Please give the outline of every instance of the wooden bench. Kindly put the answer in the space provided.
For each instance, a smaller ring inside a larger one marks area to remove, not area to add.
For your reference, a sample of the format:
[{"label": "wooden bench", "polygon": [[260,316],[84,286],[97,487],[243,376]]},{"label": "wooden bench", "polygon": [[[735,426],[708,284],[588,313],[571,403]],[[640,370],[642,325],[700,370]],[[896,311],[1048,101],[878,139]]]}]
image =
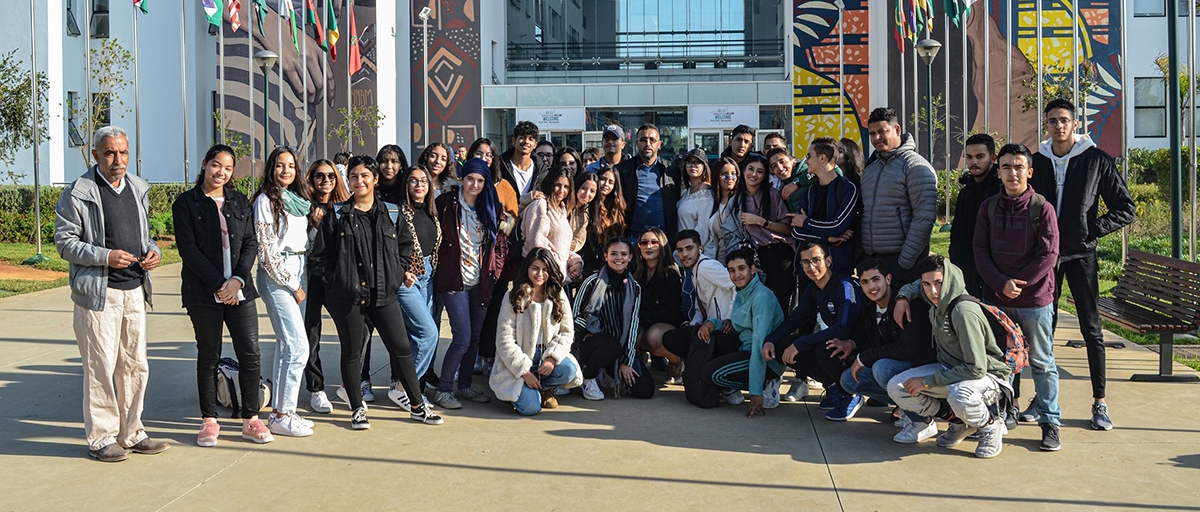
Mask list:
[{"label": "wooden bench", "polygon": [[1101,318],[1142,334],[1160,334],[1160,358],[1158,374],[1134,374],[1131,381],[1200,381],[1196,374],[1176,375],[1172,372],[1173,339],[1176,334],[1195,333],[1200,325],[1200,264],[1134,250],[1130,250],[1117,285],[1112,290],[1112,297],[1099,297],[1098,307]]}]

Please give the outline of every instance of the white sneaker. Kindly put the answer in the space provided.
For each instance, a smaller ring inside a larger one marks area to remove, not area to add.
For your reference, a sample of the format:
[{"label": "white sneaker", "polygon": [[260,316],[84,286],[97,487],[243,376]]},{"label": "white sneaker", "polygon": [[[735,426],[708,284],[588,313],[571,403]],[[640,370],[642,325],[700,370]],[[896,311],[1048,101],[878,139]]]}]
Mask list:
[{"label": "white sneaker", "polygon": [[764,386],[763,393],[763,405],[764,409],[772,409],[776,408],[780,405],[781,399],[779,391],[781,386],[781,378],[777,376],[777,378],[767,381]]},{"label": "white sneaker", "polygon": [[894,420],[893,425],[898,428],[903,428],[912,423],[912,420],[906,415],[902,414],[900,418]]},{"label": "white sneaker", "polygon": [[740,390],[734,389],[730,389],[721,392],[721,400],[730,405],[736,406],[742,404],[745,399]]},{"label": "white sneaker", "polygon": [[937,427],[931,419],[928,423],[922,422],[912,422],[907,425],[897,434],[893,438],[894,442],[906,444],[914,444],[937,435]]},{"label": "white sneaker", "polygon": [[286,414],[281,418],[272,414],[268,421],[268,429],[275,435],[279,435],[295,437],[307,437],[314,433],[311,427],[304,424],[298,416]]},{"label": "white sneaker", "polygon": [[604,400],[605,396],[597,383],[597,379],[585,379],[581,387],[583,395],[585,399],[595,401]]},{"label": "white sneaker", "polygon": [[[349,407],[350,407],[350,404],[347,393],[344,386],[339,386],[336,392],[337,397]],[[366,407],[365,400],[362,407]],[[353,411],[352,407],[351,409],[352,413]]]},{"label": "white sneaker", "polygon": [[399,382],[393,382],[390,386],[387,394],[389,398],[393,402],[401,409],[406,412],[411,412],[411,404],[407,394],[401,387]]},{"label": "white sneaker", "polygon": [[315,412],[324,414],[328,414],[332,412],[332,405],[324,391],[319,391],[311,393],[310,401],[311,409]]},{"label": "white sneaker", "polygon": [[362,402],[374,402],[376,398],[373,392],[372,387],[370,381],[365,380],[361,382],[361,386]]},{"label": "white sneaker", "polygon": [[295,417],[299,421],[303,424],[311,429],[316,425],[313,421],[298,415],[294,411],[287,414]]},{"label": "white sneaker", "polygon": [[782,400],[789,402],[797,402],[802,400],[809,395],[809,387],[806,379],[793,379],[790,388]]}]

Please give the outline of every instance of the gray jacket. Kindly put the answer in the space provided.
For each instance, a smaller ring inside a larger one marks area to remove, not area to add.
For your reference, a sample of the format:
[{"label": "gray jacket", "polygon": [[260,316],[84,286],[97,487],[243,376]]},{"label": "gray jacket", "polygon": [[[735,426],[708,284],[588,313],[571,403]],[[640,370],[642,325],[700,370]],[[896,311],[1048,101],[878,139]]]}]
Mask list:
[{"label": "gray jacket", "polygon": [[916,152],[914,138],[909,134],[902,134],[901,145],[892,151],[873,153],[863,172],[861,186],[863,206],[861,243],[863,251],[868,254],[881,254],[900,253],[899,265],[910,270],[928,249],[937,207],[937,177],[928,161]]},{"label": "gray jacket", "polygon": [[[108,280],[108,257],[111,250],[104,246],[105,237],[103,213],[98,185],[95,180],[98,171],[94,165],[88,172],[65,188],[56,206],[55,241],[57,250],[61,257],[70,263],[69,279],[73,303],[90,310],[101,311],[105,306],[105,296]],[[132,188],[142,213],[137,220],[140,226],[140,231],[146,234],[143,244],[143,255],[147,251],[161,252],[149,235],[148,224],[148,196],[149,184],[136,176],[125,175],[126,185]],[[152,306],[150,272],[145,272],[143,279],[143,289],[147,303]]]}]

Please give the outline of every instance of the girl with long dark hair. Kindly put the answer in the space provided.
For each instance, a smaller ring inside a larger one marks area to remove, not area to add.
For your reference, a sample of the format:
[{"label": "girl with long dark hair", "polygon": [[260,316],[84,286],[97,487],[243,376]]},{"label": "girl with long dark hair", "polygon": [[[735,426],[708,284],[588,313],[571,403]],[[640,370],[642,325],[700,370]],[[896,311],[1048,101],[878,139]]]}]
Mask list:
[{"label": "girl with long dark hair", "polygon": [[780,192],[769,184],[767,177],[767,159],[758,153],[750,153],[741,161],[742,178],[732,201],[734,210],[738,212],[746,237],[743,242],[748,242],[754,247],[759,259],[758,267],[766,274],[765,283],[776,296],[784,310],[790,309],[791,297],[797,287],[793,264],[795,257],[794,241],[791,237],[790,217]]},{"label": "girl with long dark hair", "polygon": [[717,182],[713,206],[709,219],[710,233],[713,248],[705,246],[705,255],[724,262],[725,256],[737,248],[738,238],[740,231],[737,215],[733,208],[732,200],[742,179],[741,169],[731,157],[721,157],[714,166]]},{"label": "girl with long dark hair", "polygon": [[451,157],[451,151],[449,147],[439,142],[432,142],[424,149],[417,160],[417,164],[424,166],[431,175],[431,190],[435,199],[442,194],[455,188],[460,183],[454,177],[452,170]]},{"label": "girl with long dark hair", "polygon": [[399,176],[410,166],[404,151],[398,146],[391,143],[380,148],[375,159],[380,169],[380,180],[376,188],[377,193],[383,200],[397,204],[403,197],[405,186]]},{"label": "girl with long dark hair", "polygon": [[257,249],[251,206],[248,198],[233,187],[234,153],[229,146],[217,144],[207,151],[195,186],[179,195],[172,207],[176,243],[183,262],[180,293],[195,333],[197,349],[197,379],[202,425],[196,441],[200,447],[216,446],[220,427],[217,421],[217,366],[221,356],[223,323],[228,329],[239,366],[239,408],[233,415],[242,419],[242,437],[257,443],[271,442],[274,437],[258,416],[261,398],[259,388],[261,363],[258,339],[257,293],[251,273]]},{"label": "girl with long dark hair", "polygon": [[548,249],[553,255],[561,274],[567,275],[568,261],[579,258],[570,251],[573,234],[568,217],[574,202],[571,180],[567,168],[557,167],[549,172],[542,182],[539,190],[541,194],[527,206],[522,215],[522,230],[525,238],[523,252],[527,257],[536,246]]},{"label": "girl with long dark hair", "polygon": [[582,381],[579,365],[570,352],[574,337],[573,323],[562,275],[557,269],[553,256],[548,249],[539,247],[532,250],[524,260],[510,292],[504,298],[499,320],[496,358],[489,379],[489,384],[500,401],[511,402],[518,413],[527,416],[536,414],[544,408],[554,408],[558,405],[554,393],[557,387],[569,388],[578,386]]},{"label": "girl with long dark hair", "polygon": [[[321,308],[325,305],[325,292],[323,283],[318,280],[310,280],[308,284],[304,321],[309,344],[309,355],[304,372],[306,388],[310,393],[310,405],[316,413],[332,413],[332,406],[324,389],[324,374],[319,354],[322,322]],[[310,215],[310,221],[316,230],[334,205],[346,201],[350,196],[342,175],[331,160],[320,159],[309,166],[307,180],[312,192],[313,209]],[[311,265],[307,270],[311,274]]]}]

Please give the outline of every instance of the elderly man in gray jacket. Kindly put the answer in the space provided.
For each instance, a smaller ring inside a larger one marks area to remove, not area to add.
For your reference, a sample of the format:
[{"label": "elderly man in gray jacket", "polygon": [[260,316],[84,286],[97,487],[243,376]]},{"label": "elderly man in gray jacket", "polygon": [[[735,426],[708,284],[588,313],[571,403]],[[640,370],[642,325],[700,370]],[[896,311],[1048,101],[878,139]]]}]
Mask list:
[{"label": "elderly man in gray jacket", "polygon": [[872,111],[868,123],[870,141],[875,150],[864,169],[861,181],[861,193],[863,204],[860,244],[862,249],[861,258],[875,257],[884,260],[893,271],[893,287],[909,283],[919,278],[913,271],[915,264],[929,252],[930,239],[937,209],[937,178],[930,163],[915,151],[915,138],[910,134],[902,134],[896,111],[885,106]]},{"label": "elderly man in gray jacket", "polygon": [[95,132],[93,155],[98,164],[64,190],[56,206],[55,243],[60,256],[70,263],[70,286],[74,309],[74,328],[83,366],[83,402],[84,426],[91,456],[106,463],[126,460],[129,451],[147,454],[161,453],[170,445],[149,439],[141,421],[148,370],[146,351],[146,307],[151,297],[150,272],[160,263],[160,252],[148,233],[148,184],[138,177],[126,175],[129,153],[127,135],[119,127],[107,126]]}]

